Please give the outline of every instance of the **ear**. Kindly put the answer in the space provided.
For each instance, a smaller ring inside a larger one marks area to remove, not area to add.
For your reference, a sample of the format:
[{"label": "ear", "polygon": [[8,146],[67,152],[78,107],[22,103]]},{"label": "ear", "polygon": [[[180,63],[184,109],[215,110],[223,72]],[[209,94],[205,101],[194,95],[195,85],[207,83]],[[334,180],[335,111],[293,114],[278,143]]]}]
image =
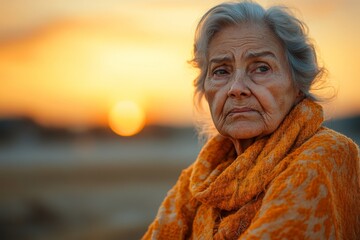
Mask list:
[{"label": "ear", "polygon": [[296,104],[298,103],[305,98],[305,94],[300,90],[298,88],[296,98],[295,100]]}]

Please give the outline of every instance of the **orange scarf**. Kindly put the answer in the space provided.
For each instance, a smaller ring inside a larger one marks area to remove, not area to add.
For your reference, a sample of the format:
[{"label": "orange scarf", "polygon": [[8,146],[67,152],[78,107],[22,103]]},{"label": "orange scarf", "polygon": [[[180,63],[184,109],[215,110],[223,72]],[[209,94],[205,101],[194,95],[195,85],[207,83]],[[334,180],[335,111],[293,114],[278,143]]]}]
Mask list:
[{"label": "orange scarf", "polygon": [[183,171],[176,185],[169,192],[161,206],[156,218],[142,239],[257,239],[268,238],[272,239],[297,238],[304,239],[309,238],[326,239],[334,237],[354,240],[360,233],[359,153],[356,145],[349,138],[321,126],[323,119],[321,106],[309,100],[305,99],[294,108],[275,132],[269,136],[258,139],[241,154],[237,156],[233,145],[230,140],[219,135],[211,139],[203,148],[194,164]]}]

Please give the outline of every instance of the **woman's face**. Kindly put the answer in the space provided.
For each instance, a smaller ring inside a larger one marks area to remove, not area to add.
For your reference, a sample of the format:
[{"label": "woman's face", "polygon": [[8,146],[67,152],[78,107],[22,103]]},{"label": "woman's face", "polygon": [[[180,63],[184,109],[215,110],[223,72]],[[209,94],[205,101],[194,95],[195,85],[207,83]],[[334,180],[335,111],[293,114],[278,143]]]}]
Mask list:
[{"label": "woman's face", "polygon": [[237,140],[248,139],[269,134],[276,130],[284,118],[300,97],[300,91],[296,89],[293,83],[288,63],[281,43],[268,28],[260,24],[249,24],[226,27],[214,36],[209,45],[208,60],[208,73],[204,84],[205,96],[208,102],[215,127],[223,135]]}]

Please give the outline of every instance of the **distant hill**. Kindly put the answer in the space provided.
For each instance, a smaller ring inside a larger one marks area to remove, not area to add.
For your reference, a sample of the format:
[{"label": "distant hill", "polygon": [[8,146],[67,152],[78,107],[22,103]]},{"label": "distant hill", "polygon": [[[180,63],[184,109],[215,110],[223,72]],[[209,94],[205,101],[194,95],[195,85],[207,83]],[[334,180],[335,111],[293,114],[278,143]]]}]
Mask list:
[{"label": "distant hill", "polygon": [[[81,131],[65,128],[45,127],[38,124],[30,118],[24,117],[17,118],[6,118],[0,119],[0,145],[5,145],[23,141],[41,142],[44,141],[67,141],[82,138],[90,138],[109,139],[114,138],[118,139],[123,137],[117,135],[108,128],[101,128],[101,127],[82,130]],[[196,134],[194,127],[190,126],[186,127],[162,126],[153,125],[151,126],[147,126],[138,134],[132,137],[127,137],[127,139],[148,139],[152,138],[163,139],[181,136],[190,136],[194,137]],[[360,146],[360,115],[344,118],[332,119],[324,122],[324,126],[331,128],[351,138]]]},{"label": "distant hill", "polygon": [[343,134],[354,140],[359,146],[360,144],[360,115],[356,115],[358,116],[354,116],[345,118],[331,119],[324,122],[324,126],[325,126]]},{"label": "distant hill", "polygon": [[114,133],[110,128],[104,127],[97,127],[86,129],[74,129],[58,127],[45,127],[37,123],[30,118],[26,117],[18,117],[16,118],[4,118],[0,119],[0,145],[26,141],[38,142],[47,141],[45,142],[58,141],[69,141],[84,138],[113,139],[144,139],[155,138],[159,139],[176,137],[182,135],[189,135],[196,136],[195,129],[191,126],[179,127],[155,125],[146,126],[139,134],[129,137],[122,137]]}]

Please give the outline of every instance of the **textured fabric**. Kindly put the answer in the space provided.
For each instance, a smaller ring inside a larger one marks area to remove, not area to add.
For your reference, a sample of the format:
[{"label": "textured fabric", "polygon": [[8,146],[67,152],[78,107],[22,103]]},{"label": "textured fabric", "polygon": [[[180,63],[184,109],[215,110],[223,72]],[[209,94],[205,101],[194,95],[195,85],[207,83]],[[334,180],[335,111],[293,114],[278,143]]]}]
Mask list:
[{"label": "textured fabric", "polygon": [[237,156],[233,145],[230,140],[219,135],[213,138],[204,146],[195,163],[182,172],[177,183],[168,193],[159,210],[155,220],[150,226],[143,239],[295,239],[360,239],[360,209],[359,152],[357,147],[351,140],[340,134],[321,126],[323,119],[321,106],[305,98],[290,112],[276,131],[269,136],[258,139],[242,153]]}]

